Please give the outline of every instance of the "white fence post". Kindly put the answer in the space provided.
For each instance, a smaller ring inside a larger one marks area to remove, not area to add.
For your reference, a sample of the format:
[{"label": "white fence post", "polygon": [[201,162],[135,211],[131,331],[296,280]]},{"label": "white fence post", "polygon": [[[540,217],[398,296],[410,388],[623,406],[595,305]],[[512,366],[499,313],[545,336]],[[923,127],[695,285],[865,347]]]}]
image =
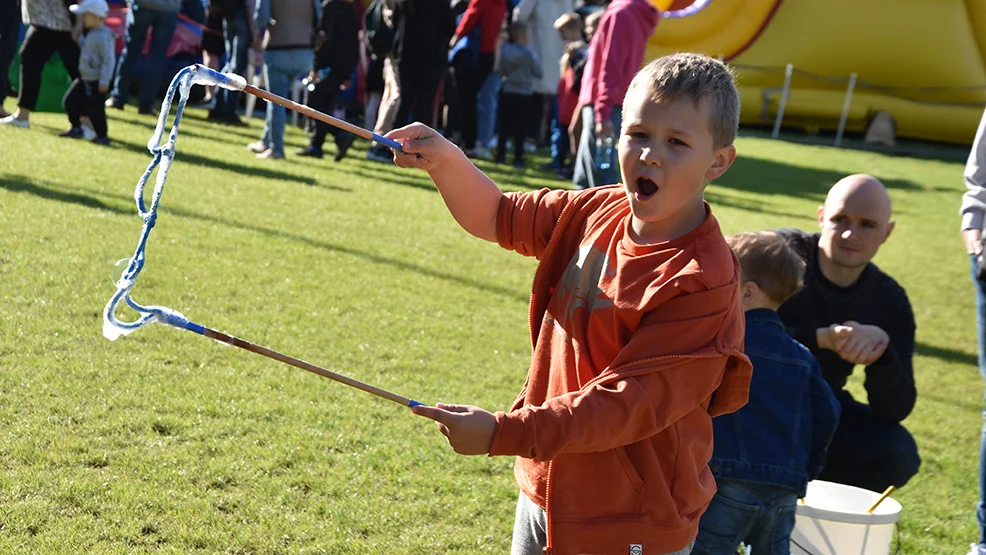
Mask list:
[{"label": "white fence post", "polygon": [[857,78],[857,74],[853,72],[850,76],[842,110],[835,140],[835,146],[840,147],[841,145],[844,131],[847,120],[855,85]]},{"label": "white fence post", "polygon": [[778,138],[786,105],[790,92],[790,87],[793,70],[793,64],[787,64],[785,71],[785,77],[784,84],[777,114],[775,119],[775,123],[772,131],[771,138],[776,139]]}]

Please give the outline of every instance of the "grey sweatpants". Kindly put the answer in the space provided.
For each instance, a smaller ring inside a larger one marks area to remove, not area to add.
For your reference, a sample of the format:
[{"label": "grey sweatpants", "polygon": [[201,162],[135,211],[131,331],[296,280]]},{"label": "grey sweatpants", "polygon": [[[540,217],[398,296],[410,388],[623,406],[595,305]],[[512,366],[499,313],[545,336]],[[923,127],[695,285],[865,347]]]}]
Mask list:
[{"label": "grey sweatpants", "polygon": [[[511,551],[511,555],[542,555],[547,543],[547,523],[545,510],[530,500],[522,491],[519,495],[516,511]],[[683,549],[665,555],[689,555],[694,545],[694,541]],[[628,545],[628,555],[642,555],[642,552],[634,553]]]}]

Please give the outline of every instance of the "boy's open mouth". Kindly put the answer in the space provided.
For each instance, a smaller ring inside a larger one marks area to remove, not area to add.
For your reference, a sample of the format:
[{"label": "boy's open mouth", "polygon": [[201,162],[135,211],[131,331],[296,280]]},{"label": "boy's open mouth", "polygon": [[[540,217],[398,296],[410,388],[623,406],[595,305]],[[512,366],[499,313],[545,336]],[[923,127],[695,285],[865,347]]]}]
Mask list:
[{"label": "boy's open mouth", "polygon": [[643,176],[636,178],[636,195],[639,200],[646,200],[655,194],[658,190],[657,184],[649,178]]}]

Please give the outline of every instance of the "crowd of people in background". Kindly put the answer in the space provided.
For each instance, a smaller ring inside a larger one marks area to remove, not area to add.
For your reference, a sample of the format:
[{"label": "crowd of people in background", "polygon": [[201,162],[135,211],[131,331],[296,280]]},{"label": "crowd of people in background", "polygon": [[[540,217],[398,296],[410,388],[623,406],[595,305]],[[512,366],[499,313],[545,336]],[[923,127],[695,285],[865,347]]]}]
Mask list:
[{"label": "crowd of people in background", "polygon": [[[622,99],[631,77],[643,61],[646,43],[661,15],[647,0],[373,0],[368,3],[343,0],[130,0],[123,12],[125,26],[115,32],[107,26],[83,23],[110,9],[105,0],[79,0],[86,14],[68,9],[72,4],[57,0],[0,0],[0,92],[13,91],[5,79],[16,54],[22,23],[28,28],[21,44],[16,110],[8,113],[0,103],[0,124],[27,128],[38,101],[44,65],[57,53],[73,83],[63,102],[71,126],[61,135],[109,144],[104,108],[124,110],[134,95],[139,115],[156,116],[166,77],[166,55],[180,19],[199,27],[201,63],[214,69],[244,75],[251,70],[264,76],[264,87],[287,98],[300,80],[306,84],[305,100],[312,108],[351,119],[381,135],[416,120],[436,127],[471,157],[527,168],[526,152],[550,148],[551,161],[537,168],[574,181],[577,188],[618,181],[613,148]],[[208,119],[224,125],[243,126],[244,95],[224,88],[203,90],[199,105],[209,107]],[[261,138],[246,146],[260,158],[284,159],[285,109],[268,104]],[[305,121],[311,140],[295,155],[322,158],[325,137],[334,136],[336,161],[344,157],[355,138],[320,123]],[[389,163],[393,156],[384,146],[373,144],[366,150],[367,159]]]}]

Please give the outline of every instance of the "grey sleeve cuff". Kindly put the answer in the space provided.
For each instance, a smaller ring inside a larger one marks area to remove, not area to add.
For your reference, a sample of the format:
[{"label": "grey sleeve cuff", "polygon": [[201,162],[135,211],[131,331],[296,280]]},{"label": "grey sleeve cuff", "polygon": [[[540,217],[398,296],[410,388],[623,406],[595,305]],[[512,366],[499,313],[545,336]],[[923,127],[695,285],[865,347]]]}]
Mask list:
[{"label": "grey sleeve cuff", "polygon": [[984,212],[977,210],[970,210],[962,212],[962,225],[961,230],[972,229],[983,229],[984,219]]}]

